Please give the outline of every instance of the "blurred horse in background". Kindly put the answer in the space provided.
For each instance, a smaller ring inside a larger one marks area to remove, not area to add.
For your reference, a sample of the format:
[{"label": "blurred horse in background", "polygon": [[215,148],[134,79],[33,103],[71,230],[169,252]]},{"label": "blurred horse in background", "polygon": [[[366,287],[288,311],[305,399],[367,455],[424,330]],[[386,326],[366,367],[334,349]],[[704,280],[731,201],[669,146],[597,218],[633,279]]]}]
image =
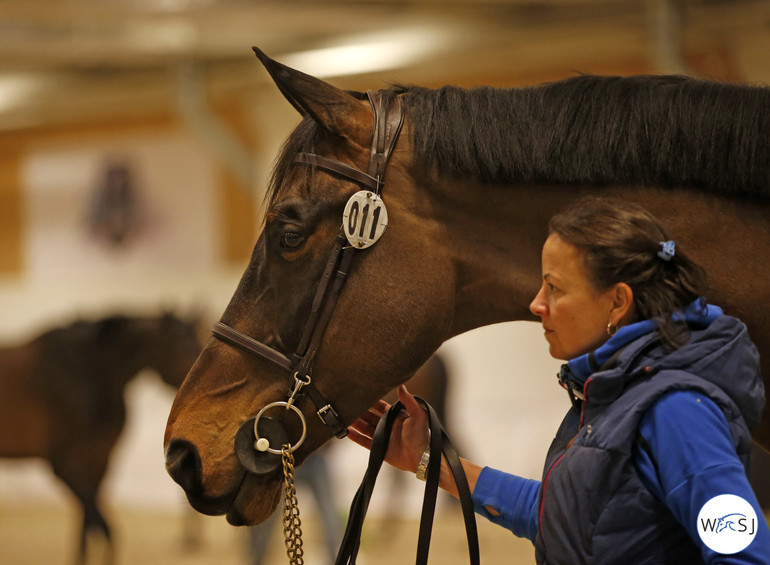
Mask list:
[{"label": "blurred horse in background", "polygon": [[68,326],[46,331],[22,346],[0,347],[0,458],[44,458],[50,463],[53,471],[69,488],[83,507],[83,519],[76,563],[86,563],[87,533],[93,530],[101,533],[107,541],[106,563],[112,562],[113,556],[110,528],[98,505],[99,488],[106,473],[110,456],[123,428],[126,415],[124,388],[135,375],[145,369],[152,369],[169,385],[178,389],[201,349],[195,321],[185,321],[171,314],[165,314],[158,317],[131,317],[117,315],[93,321],[77,321]]}]

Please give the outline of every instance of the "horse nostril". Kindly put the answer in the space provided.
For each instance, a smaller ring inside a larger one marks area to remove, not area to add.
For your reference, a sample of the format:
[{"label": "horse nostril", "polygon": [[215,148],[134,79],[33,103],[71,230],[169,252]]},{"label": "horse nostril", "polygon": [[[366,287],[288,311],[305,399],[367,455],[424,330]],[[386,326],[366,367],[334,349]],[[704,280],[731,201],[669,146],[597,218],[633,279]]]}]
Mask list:
[{"label": "horse nostril", "polygon": [[180,485],[188,495],[198,493],[201,489],[201,462],[199,454],[196,447],[191,443],[185,440],[172,440],[169,444],[166,453],[166,469],[172,479]]}]

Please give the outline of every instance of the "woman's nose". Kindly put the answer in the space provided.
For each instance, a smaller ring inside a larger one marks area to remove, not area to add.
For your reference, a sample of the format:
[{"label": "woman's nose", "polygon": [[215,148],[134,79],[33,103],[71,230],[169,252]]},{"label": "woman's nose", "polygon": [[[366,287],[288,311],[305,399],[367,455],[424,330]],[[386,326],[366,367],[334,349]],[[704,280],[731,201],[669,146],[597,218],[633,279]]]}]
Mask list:
[{"label": "woman's nose", "polygon": [[531,302],[529,308],[532,313],[536,316],[542,318],[546,311],[546,307],[544,302],[541,296],[543,291],[541,287],[541,289]]}]

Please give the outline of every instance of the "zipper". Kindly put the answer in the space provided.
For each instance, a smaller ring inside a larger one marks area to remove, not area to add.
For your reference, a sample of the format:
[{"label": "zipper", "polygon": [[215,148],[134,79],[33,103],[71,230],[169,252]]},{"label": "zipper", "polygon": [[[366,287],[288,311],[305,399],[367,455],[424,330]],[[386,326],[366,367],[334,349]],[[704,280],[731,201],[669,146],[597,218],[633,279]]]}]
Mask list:
[{"label": "zipper", "polygon": [[[543,540],[543,545],[545,548],[545,541],[543,527],[543,518],[547,485],[552,472],[564,457],[571,444],[570,443],[566,449],[553,464],[548,471],[543,481],[542,488],[542,493],[538,517],[539,515],[539,529],[541,537]],[[584,421],[585,409],[588,399],[587,388],[592,379],[591,377],[584,383],[583,390],[583,395],[580,420],[578,431],[583,428]]]},{"label": "zipper", "polygon": [[585,411],[588,400],[587,388],[593,377],[589,377],[584,384],[583,389],[583,397],[582,401],[580,422],[579,424],[578,431],[583,428]]},{"label": "zipper", "polygon": [[539,528],[541,537],[543,540],[543,545],[545,548],[545,541],[543,527],[543,516],[545,501],[546,490],[551,473],[561,460],[566,454],[566,449],[564,454],[562,454],[551,467],[545,477],[542,487],[542,493],[540,506],[539,513]]}]

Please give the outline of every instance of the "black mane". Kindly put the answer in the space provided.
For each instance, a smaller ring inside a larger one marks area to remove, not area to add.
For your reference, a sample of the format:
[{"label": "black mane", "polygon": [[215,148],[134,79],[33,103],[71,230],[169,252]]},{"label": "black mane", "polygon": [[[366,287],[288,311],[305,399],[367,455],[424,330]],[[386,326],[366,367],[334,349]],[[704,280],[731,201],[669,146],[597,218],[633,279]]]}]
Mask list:
[{"label": "black mane", "polygon": [[[402,95],[411,129],[415,164],[425,170],[452,177],[473,179],[484,183],[654,186],[699,188],[703,190],[764,199],[770,197],[770,88],[711,82],[678,76],[609,77],[582,75],[557,82],[528,87],[506,89],[487,87],[468,89],[450,86],[435,89],[397,85],[388,89],[387,96]],[[328,134],[307,118],[290,135],[279,154],[268,195],[271,200],[289,170],[298,151],[312,151]]]},{"label": "black mane", "polygon": [[503,89],[484,87],[469,89],[448,86],[435,90],[418,87],[395,87],[403,91],[408,118],[411,122],[416,164],[447,175],[471,178],[490,183],[676,186],[697,187],[705,190],[759,197],[770,196],[770,89],[704,81],[678,76],[647,76],[625,77],[579,76],[534,87]]}]

